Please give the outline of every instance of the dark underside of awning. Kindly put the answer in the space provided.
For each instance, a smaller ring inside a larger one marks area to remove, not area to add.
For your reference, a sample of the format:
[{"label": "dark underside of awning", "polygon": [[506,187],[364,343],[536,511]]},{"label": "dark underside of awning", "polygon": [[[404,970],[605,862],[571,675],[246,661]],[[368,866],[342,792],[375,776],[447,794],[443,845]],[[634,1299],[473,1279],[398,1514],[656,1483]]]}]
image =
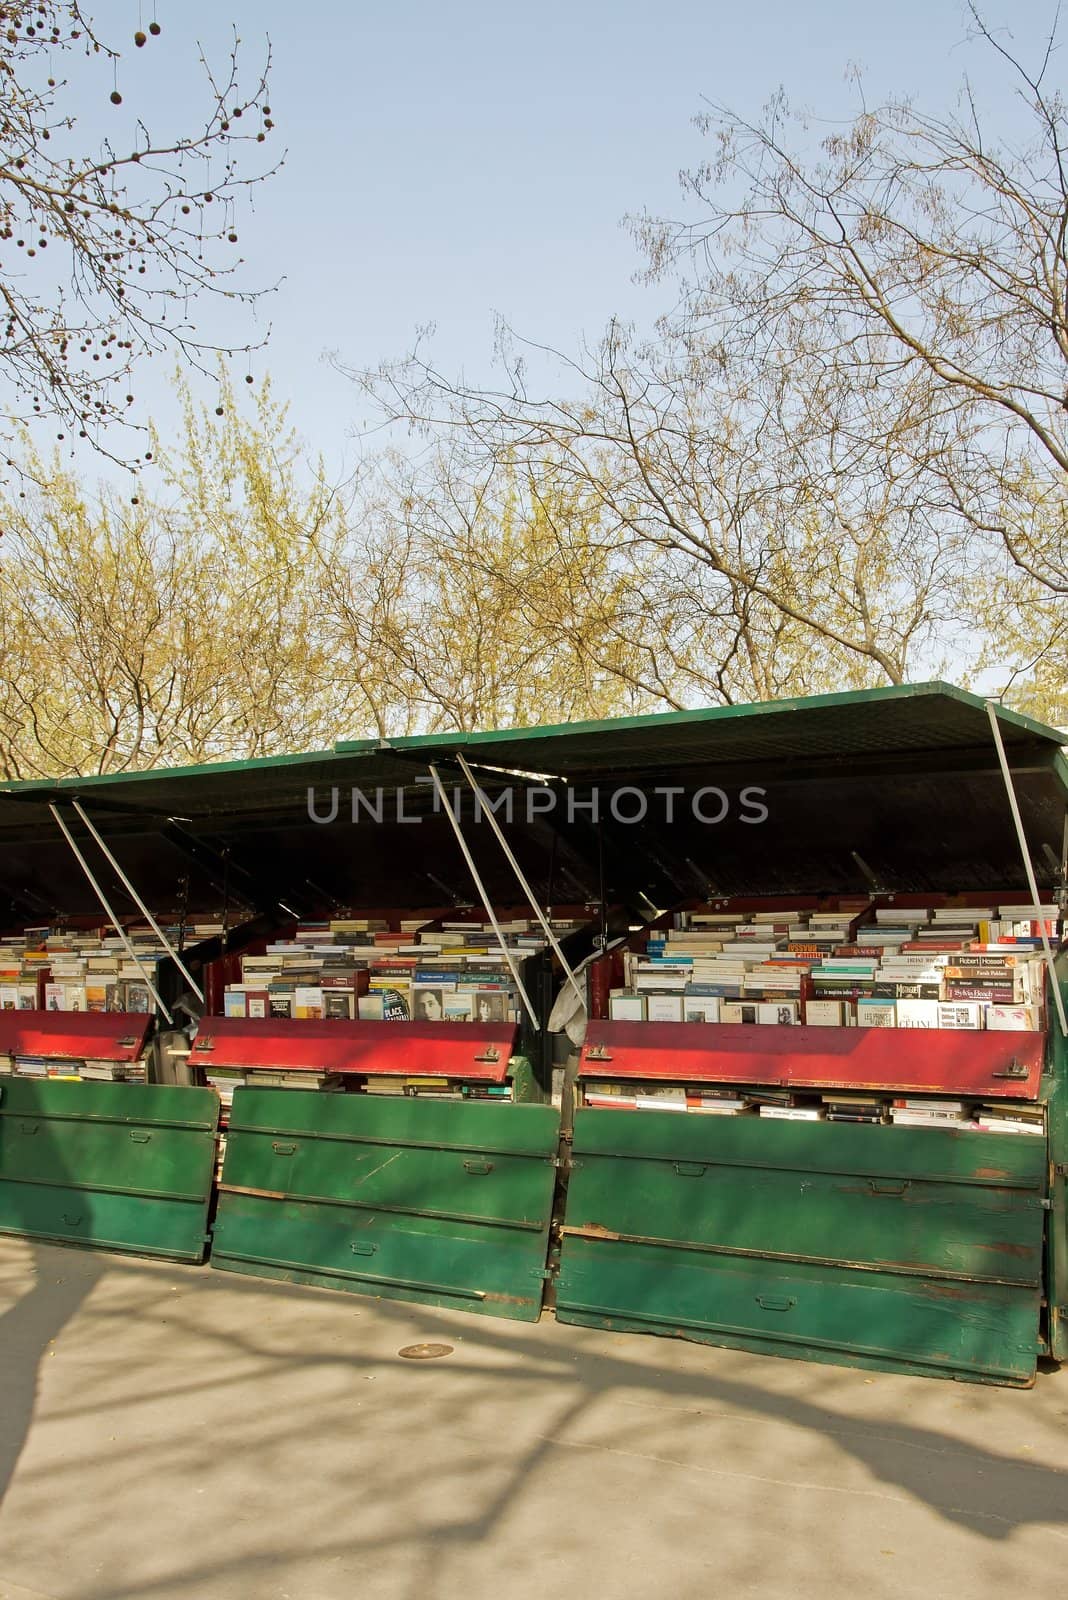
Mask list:
[{"label": "dark underside of awning", "polygon": [[[543,904],[615,902],[660,908],[716,894],[883,892],[983,892],[1023,886],[1024,874],[984,702],[946,685],[926,685],[554,728],[344,744],[331,752],[180,770],[0,787],[0,901],[7,926],[97,912],[97,904],[48,807],[58,805],[120,914],[136,910],[71,807],[80,800],[146,902],[159,913],[276,912],[280,902],[301,916],[326,915],[346,909],[412,911],[471,903],[476,895],[459,847],[425,780],[433,761],[450,792],[466,783],[455,761],[461,751],[493,800],[510,787],[512,814],[498,812],[509,842]],[[1062,847],[1068,791],[1058,732],[1007,712],[998,713],[1039,884],[1052,886]],[[463,829],[494,901],[515,905],[521,898],[500,847],[464,792]],[[332,811],[337,790],[337,820],[316,824],[309,815],[309,796],[321,817]],[[364,797],[352,822],[353,789]],[[597,790],[598,817],[588,804]]]}]

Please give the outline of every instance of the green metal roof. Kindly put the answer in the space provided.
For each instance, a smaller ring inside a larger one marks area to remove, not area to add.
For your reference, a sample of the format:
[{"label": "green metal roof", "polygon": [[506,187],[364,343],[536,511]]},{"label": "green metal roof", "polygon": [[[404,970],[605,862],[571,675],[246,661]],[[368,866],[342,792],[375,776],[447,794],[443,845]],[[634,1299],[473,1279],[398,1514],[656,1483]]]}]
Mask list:
[{"label": "green metal roof", "polygon": [[[463,867],[450,878],[456,847],[442,816],[423,829],[380,830],[368,851],[369,833],[316,827],[308,818],[307,790],[405,786],[416,809],[429,809],[430,792],[416,783],[433,761],[456,783],[454,756],[462,751],[488,787],[507,780],[492,771],[550,776],[574,784],[633,784],[651,792],[658,784],[773,785],[780,801],[779,820],[792,816],[795,836],[776,845],[777,876],[770,871],[772,838],[757,828],[694,834],[646,829],[652,898],[683,880],[670,852],[737,892],[811,884],[848,887],[852,850],[867,859],[882,852],[881,876],[925,886],[940,880],[976,887],[1007,883],[1015,848],[984,699],[947,684],[929,683],[583,723],[339,742],[332,750],[133,773],[0,784],[0,871],[0,893],[60,906],[76,872],[47,807],[79,797],[155,905],[172,904],[192,839],[245,865],[249,877],[278,875],[279,888],[296,899],[294,884],[327,885],[344,904],[422,906],[433,900],[427,886],[442,877],[466,885]],[[1059,850],[1068,777],[1060,731],[998,706],[997,717],[1026,814],[1033,851]],[[554,826],[562,862],[569,862],[575,894],[597,888],[599,844],[583,832]],[[547,829],[518,827],[509,835],[535,877],[547,850]],[[218,901],[219,872],[206,870],[198,897],[204,908]],[[604,853],[636,851],[639,829],[626,827]]]},{"label": "green metal roof", "polygon": [[[746,763],[774,764],[973,752],[993,756],[986,701],[957,687],[936,683],[894,686],[769,702],[513,729],[340,741],[330,750],[135,772],[0,783],[0,830],[13,813],[4,807],[4,797],[67,797],[71,792],[141,810],[186,806],[207,812],[256,810],[262,804],[317,783],[402,783],[416,763],[446,760],[460,750],[472,763],[542,773],[574,780],[657,767],[715,767]],[[999,705],[996,712],[1007,748],[1051,752],[1065,743],[1064,733]]]}]

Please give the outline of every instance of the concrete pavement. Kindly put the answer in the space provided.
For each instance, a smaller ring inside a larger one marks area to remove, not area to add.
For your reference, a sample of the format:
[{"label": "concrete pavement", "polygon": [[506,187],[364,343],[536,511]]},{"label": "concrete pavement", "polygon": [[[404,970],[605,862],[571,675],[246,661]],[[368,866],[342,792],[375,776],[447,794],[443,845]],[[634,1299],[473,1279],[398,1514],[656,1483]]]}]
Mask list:
[{"label": "concrete pavement", "polygon": [[[1034,1391],[1015,1391],[868,1373],[541,1322],[534,1327],[185,1268],[0,1239],[0,1600],[479,1600],[540,1600],[557,1592],[599,1600],[706,1600],[709,1595],[768,1600],[960,1600],[1061,1592],[1068,1563],[1068,1372],[1042,1374]],[[399,1347],[428,1339],[454,1345],[450,1357],[423,1363],[398,1358]]]}]

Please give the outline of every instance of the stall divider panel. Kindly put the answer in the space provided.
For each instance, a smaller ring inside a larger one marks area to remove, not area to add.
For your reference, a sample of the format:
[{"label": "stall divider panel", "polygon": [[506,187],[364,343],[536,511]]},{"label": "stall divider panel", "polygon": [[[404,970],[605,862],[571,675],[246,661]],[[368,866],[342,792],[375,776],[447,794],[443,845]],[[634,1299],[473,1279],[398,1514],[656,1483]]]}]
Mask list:
[{"label": "stall divider panel", "polygon": [[553,1106],[468,1103],[299,1090],[239,1088],[234,1094],[211,1256],[215,1268],[524,1320],[538,1320],[542,1302],[557,1163],[559,1115]]},{"label": "stall divider panel", "polygon": [[[1047,1140],[953,1129],[808,1122],[656,1111],[583,1108],[577,1111],[556,1298],[559,1320],[666,1334],[817,1360],[1021,1385],[1033,1381],[1039,1352],[1048,1174]],[[648,1053],[619,1039],[612,1024],[599,1024],[583,1053],[579,1074],[602,1079],[645,1075]],[[897,1072],[908,1082],[937,1071],[914,1063],[939,1037],[895,1040]],[[688,1078],[702,1078],[699,1055],[691,1049],[684,1070]],[[767,1048],[752,1035],[776,1030],[743,1029],[754,1057]],[[777,1051],[784,1081],[791,1081],[792,1058]],[[753,1082],[743,1057],[737,1056],[734,1077]],[[964,1076],[984,1075],[990,1064],[983,1057]],[[718,1051],[712,1059],[715,1082],[723,1079]],[[1026,1065],[1031,1078],[1026,1044],[1013,1043]],[[704,1024],[709,1039],[731,1030]]]},{"label": "stall divider panel", "polygon": [[204,1259],[215,1163],[219,1100],[212,1090],[170,1086],[35,1079],[0,1075],[0,1232],[30,1238],[199,1263]]}]

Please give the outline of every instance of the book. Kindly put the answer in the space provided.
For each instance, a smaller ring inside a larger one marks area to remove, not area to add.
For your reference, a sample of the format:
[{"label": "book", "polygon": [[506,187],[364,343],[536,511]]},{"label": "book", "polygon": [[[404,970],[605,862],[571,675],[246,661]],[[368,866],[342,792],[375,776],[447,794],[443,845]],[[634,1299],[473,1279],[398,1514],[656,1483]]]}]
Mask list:
[{"label": "book", "polygon": [[829,1090],[821,1093],[821,1099],[828,1109],[846,1113],[875,1112],[881,1114],[883,1107],[883,1097],[877,1094],[870,1094],[857,1091],[839,1091]]},{"label": "book", "polygon": [[891,1108],[890,1115],[892,1124],[896,1126],[953,1128],[961,1125],[965,1120],[963,1116],[906,1110]]},{"label": "book", "polygon": [[964,1000],[959,1002],[948,1001],[939,1003],[937,1026],[942,1029],[981,1029],[983,1025],[982,1008],[977,1001]]},{"label": "book", "polygon": [[843,1026],[845,1006],[841,1000],[808,1000],[805,1005],[803,1021],[809,1026]]},{"label": "book", "polygon": [[693,1110],[721,1114],[746,1110],[749,1103],[746,1097],[735,1092],[718,1094],[686,1092],[686,1105],[688,1110]]},{"label": "book", "polygon": [[897,1006],[895,1001],[888,1001],[859,997],[856,1003],[857,1027],[876,1027],[893,1028],[897,1026]]},{"label": "book", "polygon": [[1033,1005],[987,1004],[985,1008],[985,1025],[988,1030],[1001,1031],[1038,1031],[1040,1027],[1039,1008]]},{"label": "book", "polygon": [[445,992],[443,996],[443,1006],[444,1020],[451,1022],[469,1021],[473,1019],[474,996],[470,993]]},{"label": "book", "polygon": [[759,1115],[763,1118],[802,1121],[811,1121],[824,1120],[825,1114],[823,1106],[781,1106],[762,1104],[759,1109]]},{"label": "book", "polygon": [[1010,984],[1004,986],[973,983],[959,983],[947,982],[943,987],[943,998],[948,1001],[971,1001],[995,1004],[1011,1005],[1016,1002],[1017,997],[1014,985]]},{"label": "book", "polygon": [[683,1017],[686,1022],[718,1023],[720,1019],[720,1000],[714,997],[686,995],[683,998]]},{"label": "book", "polygon": [[937,1029],[939,1023],[939,1004],[937,999],[899,999],[896,1003],[897,1028]]},{"label": "book", "polygon": [[647,999],[647,1021],[652,1022],[681,1022],[683,1018],[683,996],[670,994],[650,994]]},{"label": "book", "polygon": [[758,1004],[756,1020],[758,1024],[769,1025],[796,1025],[799,1021],[799,1006],[797,1002],[778,1001],[769,1003]]}]

